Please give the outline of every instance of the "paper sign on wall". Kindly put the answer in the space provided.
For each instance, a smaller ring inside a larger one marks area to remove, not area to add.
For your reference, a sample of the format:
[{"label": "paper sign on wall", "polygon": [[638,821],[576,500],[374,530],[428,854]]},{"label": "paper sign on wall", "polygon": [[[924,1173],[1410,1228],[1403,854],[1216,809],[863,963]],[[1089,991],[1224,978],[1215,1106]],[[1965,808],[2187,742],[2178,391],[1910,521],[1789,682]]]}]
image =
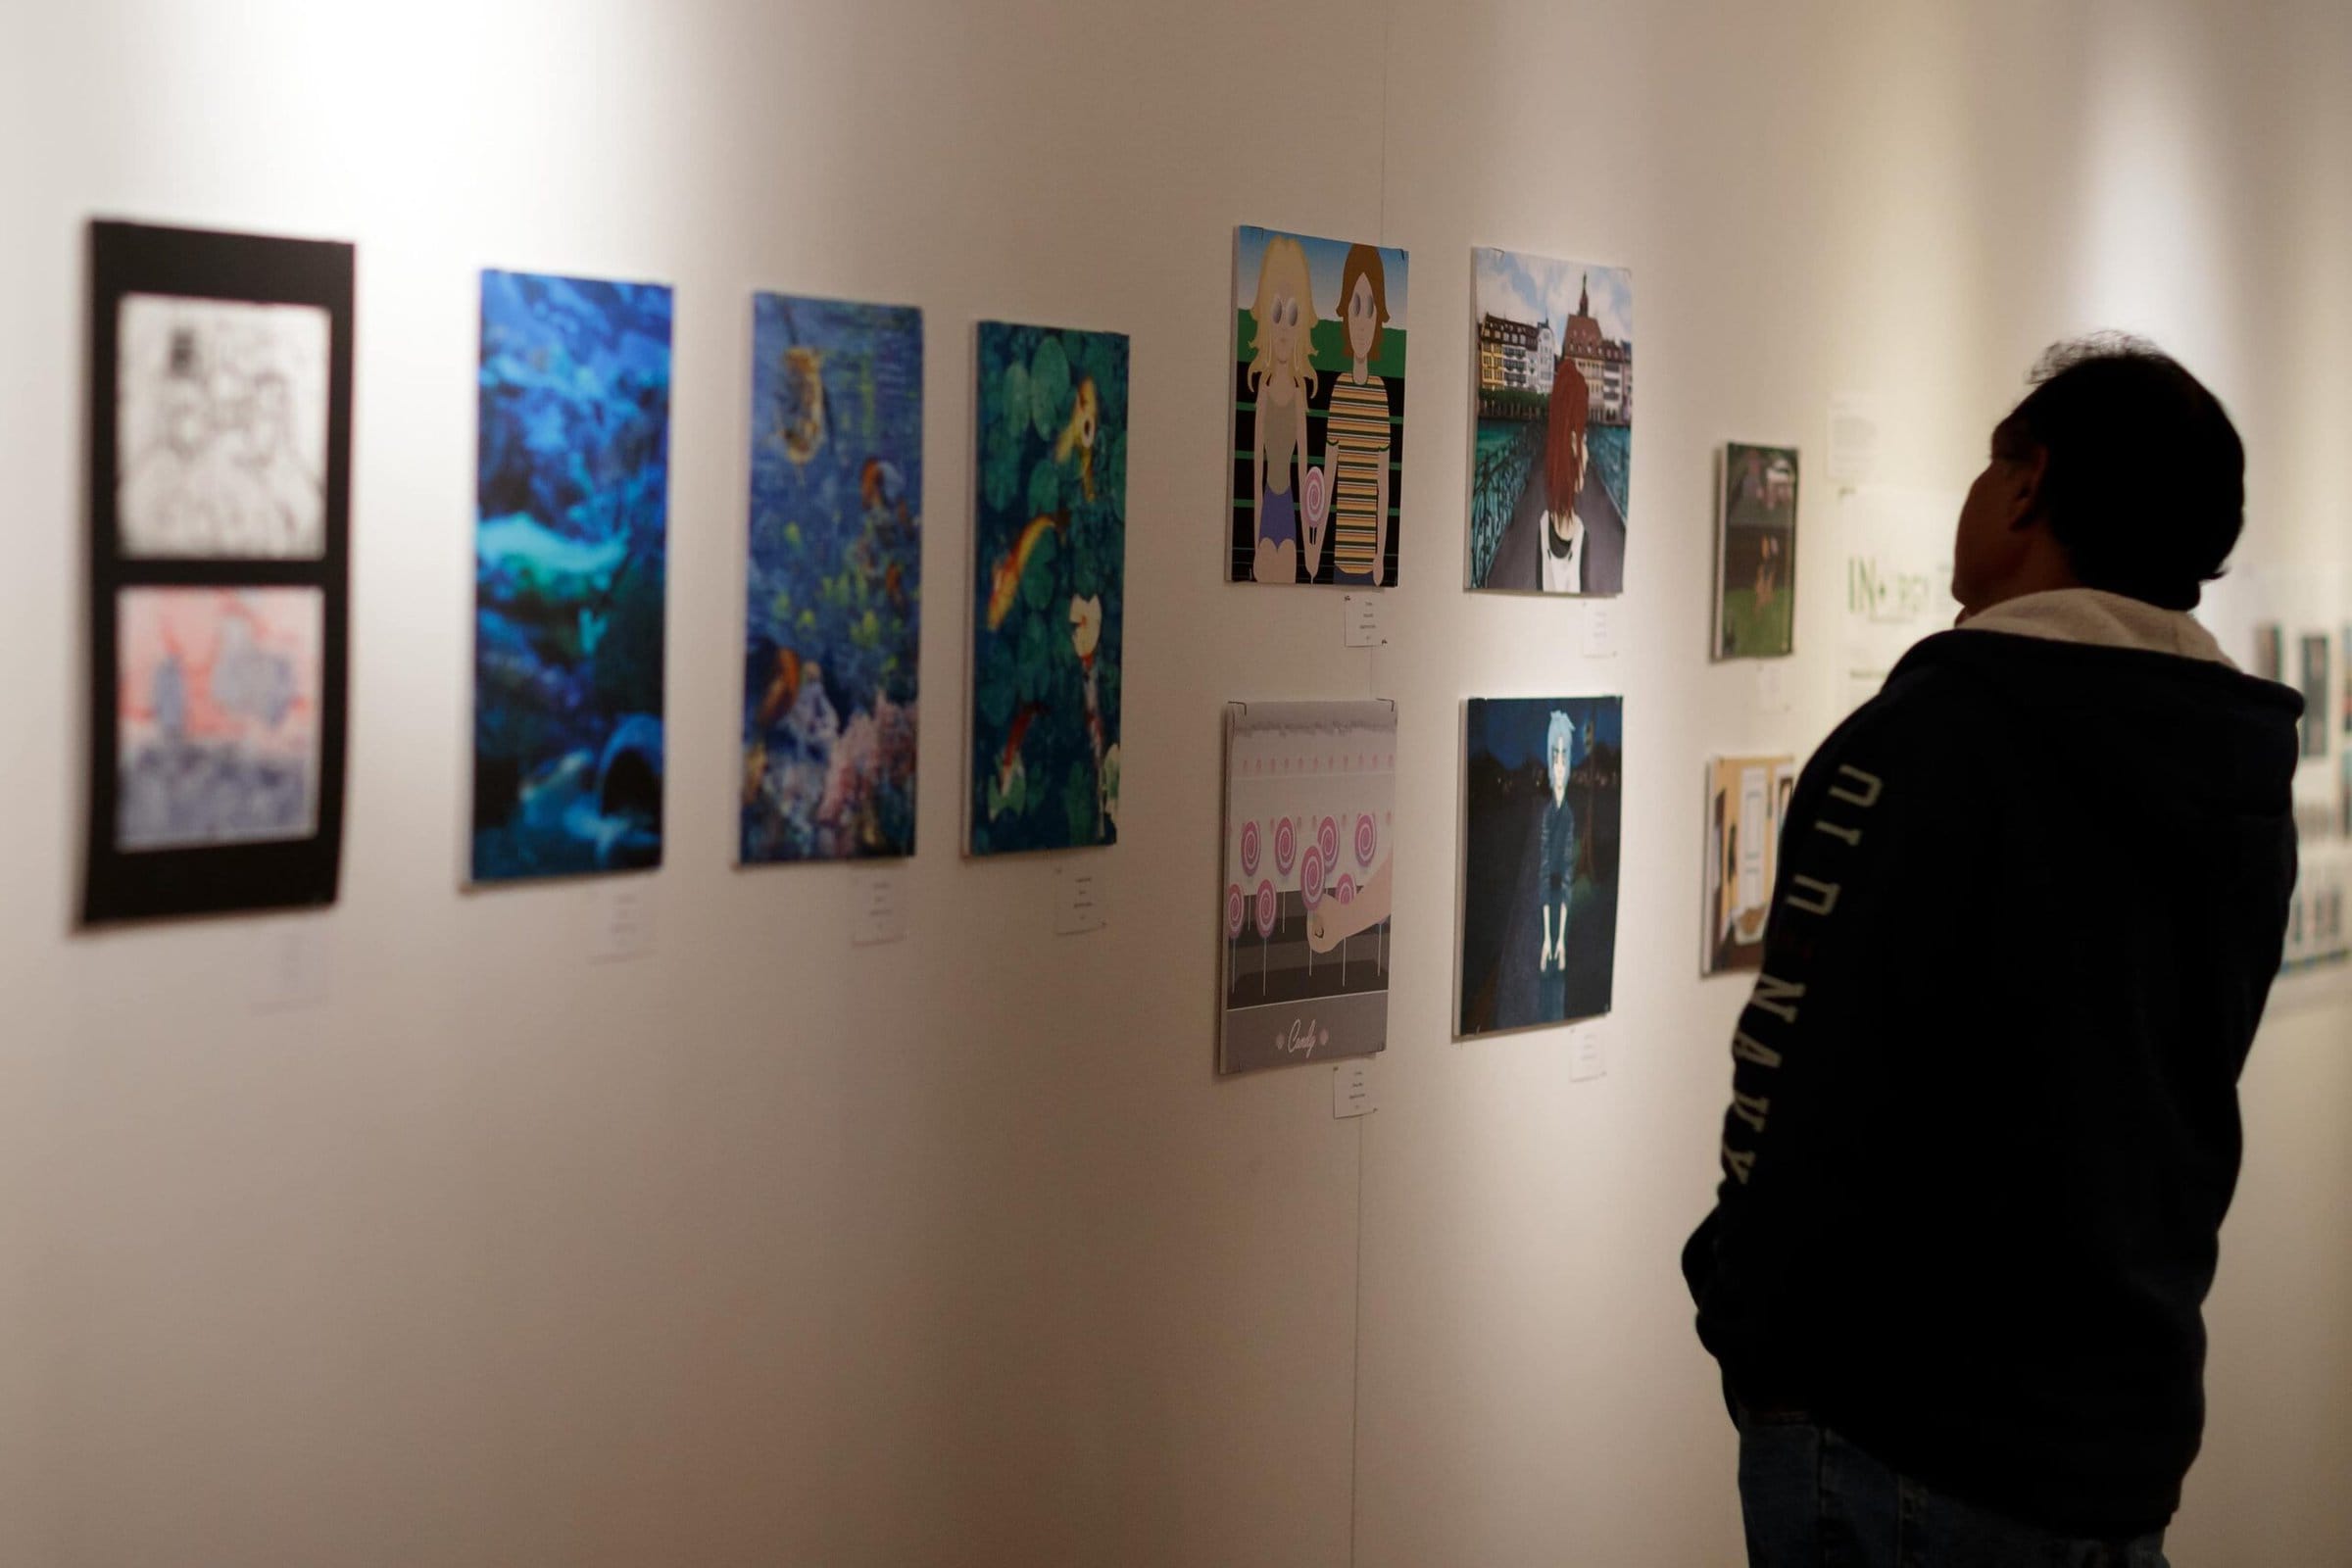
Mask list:
[{"label": "paper sign on wall", "polygon": [[264,927],[257,947],[251,1004],[256,1013],[288,1011],[324,1004],[329,995],[328,943],[324,929],[312,921]]},{"label": "paper sign on wall", "polygon": [[1385,646],[1389,641],[1382,596],[1374,593],[1350,593],[1343,596],[1344,634],[1345,645],[1350,647]]},{"label": "paper sign on wall", "polygon": [[1881,425],[1880,406],[1875,396],[1850,392],[1832,396],[1829,416],[1829,437],[1826,469],[1832,484],[1848,488],[1870,483],[1876,475]]},{"label": "paper sign on wall", "polygon": [[1333,1096],[1333,1116],[1338,1119],[1359,1117],[1377,1109],[1377,1102],[1372,1080],[1373,1062],[1368,1058],[1345,1063],[1334,1069]]},{"label": "paper sign on wall", "polygon": [[640,958],[654,951],[656,905],[653,881],[639,876],[599,886],[592,891],[589,908],[589,960],[604,963]]},{"label": "paper sign on wall", "polygon": [[860,872],[852,877],[850,919],[851,941],[856,947],[899,942],[906,934],[905,910],[902,897],[903,877],[898,871]]},{"label": "paper sign on wall", "polygon": [[1605,1076],[1610,1031],[1606,1025],[1596,1023],[1573,1030],[1571,1036],[1570,1079],[1575,1082],[1592,1081]]},{"label": "paper sign on wall", "polygon": [[1585,608],[1582,650],[1585,658],[1614,658],[1618,653],[1617,604],[1616,600],[1596,599],[1588,601]]},{"label": "paper sign on wall", "polygon": [[1100,872],[1091,866],[1084,869],[1058,864],[1054,869],[1054,930],[1057,935],[1082,934],[1103,928],[1106,922],[1106,913],[1102,900],[1102,888],[1099,882]]}]

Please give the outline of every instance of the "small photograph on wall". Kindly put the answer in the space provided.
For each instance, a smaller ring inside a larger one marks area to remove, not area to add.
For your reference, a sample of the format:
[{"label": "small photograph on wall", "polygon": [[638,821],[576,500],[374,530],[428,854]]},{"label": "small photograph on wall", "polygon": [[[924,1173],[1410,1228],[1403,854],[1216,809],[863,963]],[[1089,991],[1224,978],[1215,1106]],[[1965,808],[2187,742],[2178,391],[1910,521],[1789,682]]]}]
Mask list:
[{"label": "small photograph on wall", "polygon": [[1224,1073],[1377,1053],[1386,1047],[1390,975],[1395,762],[1397,722],[1393,704],[1372,702],[1233,704],[1227,712],[1222,916],[1223,963],[1219,1070]]},{"label": "small photograph on wall", "polygon": [[1404,250],[1245,226],[1236,231],[1230,578],[1236,581],[1391,587],[1396,583],[1405,408],[1407,257]]},{"label": "small photograph on wall", "polygon": [[1469,578],[1471,588],[1604,596],[1622,593],[1630,506],[1630,447],[1633,414],[1632,284],[1629,270],[1484,247],[1474,252],[1476,426],[1472,466]]},{"label": "small photograph on wall", "polygon": [[921,569],[923,329],[918,310],[760,293],[754,300],[747,633],[742,700],[743,744],[740,857],[745,863],[911,855],[915,847],[915,783]]},{"label": "small photograph on wall", "polygon": [[483,884],[657,866],[662,852],[666,514],[672,301],[668,287],[493,270],[482,273],[478,414],[472,881]]},{"label": "small photograph on wall", "polygon": [[2352,623],[2347,623],[2342,630],[2336,645],[2346,665],[2338,680],[2338,703],[2341,712],[2340,727],[2345,737],[2352,737]]},{"label": "small photograph on wall", "polygon": [[1702,975],[1761,968],[1765,928],[1775,885],[1781,829],[1798,769],[1794,758],[1781,757],[1717,759],[1708,768],[1705,906]]},{"label": "small photograph on wall", "polygon": [[2256,627],[2253,671],[2259,678],[2279,683],[2284,682],[2284,629],[2279,623],[2266,623]]},{"label": "small photograph on wall", "polygon": [[89,507],[89,750],[85,922],[330,905],[338,886],[344,759],[354,251],[348,244],[101,222],[90,225]]},{"label": "small photograph on wall", "polygon": [[123,590],[118,597],[116,849],[123,854],[309,839],[318,832],[324,667],[324,594],[315,587],[258,588],[141,587]]},{"label": "small photograph on wall", "polygon": [[1716,656],[1719,660],[1781,658],[1793,652],[1798,477],[1797,450],[1734,443],[1727,444],[1722,460],[1718,530]]},{"label": "small photograph on wall", "polygon": [[2300,688],[2305,704],[2305,714],[2301,726],[2301,755],[2306,759],[2325,758],[2328,752],[2328,715],[2332,710],[2330,700],[2330,651],[2328,638],[2323,634],[2303,636],[2300,646]]},{"label": "small photograph on wall", "polygon": [[982,321],[978,329],[976,552],[968,849],[975,856],[1111,844],[1117,838],[1129,346],[1124,334]]},{"label": "small photograph on wall", "polygon": [[1607,1013],[1612,1004],[1622,806],[1622,698],[1470,699],[1465,733],[1463,916],[1458,1031],[1462,1036],[1582,1019]]},{"label": "small photograph on wall", "polygon": [[329,314],[322,306],[200,299],[135,292],[121,301],[117,354],[117,518],[122,555],[134,558],[317,560],[324,554],[326,538],[326,464],[332,335]]}]

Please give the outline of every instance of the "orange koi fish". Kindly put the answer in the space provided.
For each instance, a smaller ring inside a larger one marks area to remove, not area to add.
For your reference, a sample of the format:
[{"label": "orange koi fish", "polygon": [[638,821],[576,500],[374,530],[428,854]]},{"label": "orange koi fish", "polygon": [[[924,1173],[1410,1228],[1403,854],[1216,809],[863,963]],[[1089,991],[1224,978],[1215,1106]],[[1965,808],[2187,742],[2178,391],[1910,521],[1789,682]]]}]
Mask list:
[{"label": "orange koi fish", "polygon": [[998,762],[998,781],[1000,794],[1009,794],[1015,770],[1020,766],[1020,749],[1030,724],[1044,710],[1044,704],[1033,702],[1022,706],[1016,712],[1008,728],[1007,737]]},{"label": "orange koi fish", "polygon": [[797,466],[806,466],[825,443],[827,425],[820,354],[816,350],[797,345],[786,349],[782,358],[785,404],[777,421],[779,435],[788,458]]},{"label": "orange koi fish", "polygon": [[987,617],[988,628],[993,631],[1000,628],[1014,607],[1023,575],[1039,542],[1048,530],[1064,531],[1068,525],[1065,514],[1035,516],[1022,530],[1012,547],[993,567]]},{"label": "orange koi fish", "polygon": [[757,726],[763,730],[773,725],[795,704],[802,679],[801,659],[794,650],[782,649],[776,655],[776,672],[763,696],[757,714]]},{"label": "orange koi fish", "polygon": [[1055,461],[1066,464],[1077,453],[1081,486],[1085,497],[1091,501],[1095,498],[1092,466],[1099,425],[1099,404],[1096,383],[1088,376],[1078,386],[1072,417],[1059,436],[1055,448]]}]

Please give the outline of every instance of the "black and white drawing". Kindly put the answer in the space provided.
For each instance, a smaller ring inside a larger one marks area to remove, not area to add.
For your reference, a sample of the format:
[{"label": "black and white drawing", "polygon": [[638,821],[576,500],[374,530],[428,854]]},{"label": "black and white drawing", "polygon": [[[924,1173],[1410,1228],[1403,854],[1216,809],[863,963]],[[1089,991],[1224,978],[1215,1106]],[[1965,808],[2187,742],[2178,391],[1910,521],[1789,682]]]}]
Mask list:
[{"label": "black and white drawing", "polygon": [[88,700],[83,923],[329,906],[339,890],[347,725],[350,506],[355,251],[346,243],[96,220],[89,226],[86,590]]},{"label": "black and white drawing", "polygon": [[120,301],[117,380],[117,517],[122,556],[141,559],[317,560],[325,550],[325,497],[331,325],[327,311],[318,306],[200,299],[132,292]]}]

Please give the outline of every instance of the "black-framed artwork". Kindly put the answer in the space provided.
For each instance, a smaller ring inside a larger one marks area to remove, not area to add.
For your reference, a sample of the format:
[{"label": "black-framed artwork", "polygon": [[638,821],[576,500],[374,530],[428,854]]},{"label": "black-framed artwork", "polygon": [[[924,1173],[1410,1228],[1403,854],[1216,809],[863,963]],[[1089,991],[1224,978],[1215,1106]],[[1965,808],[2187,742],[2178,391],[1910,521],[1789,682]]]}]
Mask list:
[{"label": "black-framed artwork", "polygon": [[90,682],[85,923],[328,905],[336,898],[342,819],[346,715],[350,435],[352,412],[354,248],[348,244],[95,221],[90,228],[88,463]]}]

